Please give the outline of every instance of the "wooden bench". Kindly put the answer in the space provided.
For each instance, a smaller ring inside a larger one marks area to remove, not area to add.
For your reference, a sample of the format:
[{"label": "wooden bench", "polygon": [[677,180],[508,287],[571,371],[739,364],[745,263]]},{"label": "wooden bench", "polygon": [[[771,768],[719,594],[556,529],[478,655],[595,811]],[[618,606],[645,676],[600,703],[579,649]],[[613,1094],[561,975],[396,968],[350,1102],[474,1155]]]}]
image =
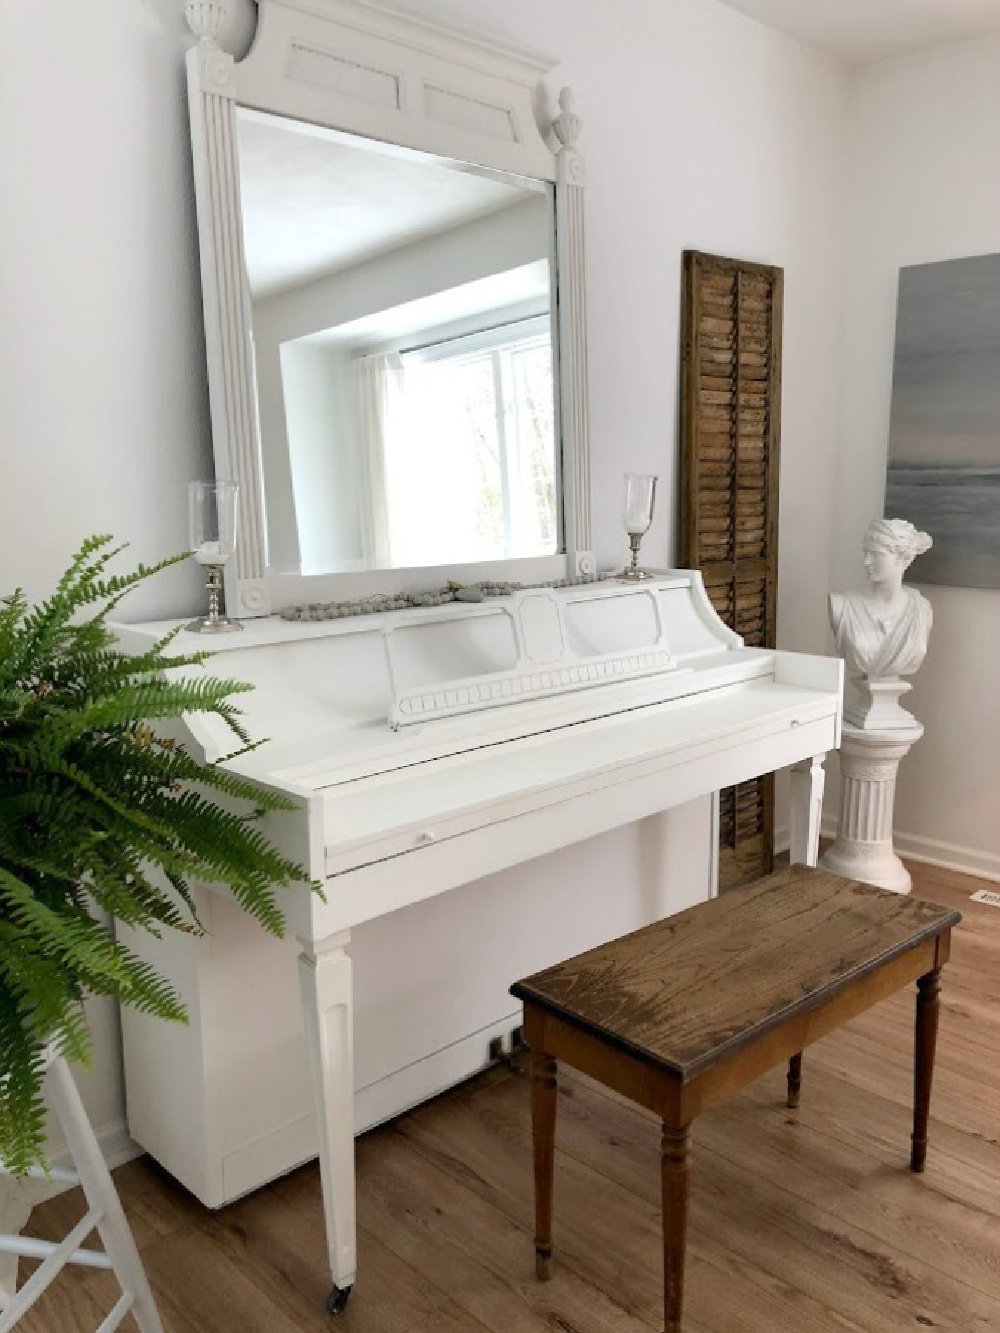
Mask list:
[{"label": "wooden bench", "polygon": [[914,1113],[911,1170],[923,1171],[939,1006],[940,970],[949,957],[951,928],[962,919],[959,912],[797,865],[581,955],[514,984],[511,992],[525,1003],[525,1037],[532,1052],[532,1095],[536,1220],[536,1272],[541,1280],[550,1277],[557,1061],[562,1060],[661,1117],[665,1325],[668,1333],[681,1330],[688,1183],[688,1133],[695,1115],[730,1096],[774,1065],[788,1060],[788,1105],[798,1106],[802,1049],[910,982],[917,980]]}]

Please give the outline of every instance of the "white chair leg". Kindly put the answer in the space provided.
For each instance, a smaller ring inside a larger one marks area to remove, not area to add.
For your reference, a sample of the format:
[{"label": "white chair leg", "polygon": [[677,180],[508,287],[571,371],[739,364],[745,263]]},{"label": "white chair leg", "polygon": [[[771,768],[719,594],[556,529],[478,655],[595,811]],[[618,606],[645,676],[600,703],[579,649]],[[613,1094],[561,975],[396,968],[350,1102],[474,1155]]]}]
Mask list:
[{"label": "white chair leg", "polygon": [[[38,1199],[31,1182],[5,1175],[0,1175],[0,1233],[16,1236],[29,1219],[30,1214]],[[16,1253],[0,1253],[0,1312],[9,1305],[15,1295],[16,1289],[18,1257]]]},{"label": "white chair leg", "polygon": [[162,1325],[139,1254],[115,1187],[66,1060],[57,1057],[48,1068],[47,1087],[51,1104],[57,1115],[85,1196],[92,1209],[99,1209],[101,1214],[97,1229],[123,1292],[133,1296],[131,1310],[141,1333],[163,1333]]},{"label": "white chair leg", "polygon": [[[48,1067],[45,1084],[50,1104],[62,1130],[89,1210],[85,1217],[61,1243],[30,1241],[11,1234],[0,1236],[0,1248],[9,1255],[27,1254],[44,1260],[23,1288],[7,1302],[0,1315],[0,1333],[8,1333],[68,1262],[112,1269],[124,1293],[96,1333],[113,1333],[130,1311],[142,1333],[164,1333],[142,1262],[111,1177],[69,1069],[62,1057],[53,1057]],[[104,1252],[81,1249],[83,1239],[96,1228],[104,1247]]]}]

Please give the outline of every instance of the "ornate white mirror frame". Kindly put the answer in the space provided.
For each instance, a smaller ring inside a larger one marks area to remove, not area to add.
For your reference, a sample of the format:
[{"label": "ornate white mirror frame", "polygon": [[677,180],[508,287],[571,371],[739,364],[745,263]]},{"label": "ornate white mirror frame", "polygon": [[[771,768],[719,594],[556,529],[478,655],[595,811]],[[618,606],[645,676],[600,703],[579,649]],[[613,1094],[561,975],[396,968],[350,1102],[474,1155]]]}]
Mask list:
[{"label": "ornate white mirror frame", "polygon": [[[235,558],[226,569],[227,606],[234,617],[262,616],[290,605],[441,585],[447,578],[547,580],[595,572],[591,548],[584,243],[583,162],[575,147],[582,126],[567,89],[549,128],[554,148],[547,146],[533,111],[541,80],[558,62],[493,37],[372,0],[258,0],[258,27],[249,55],[238,62],[216,44],[226,12],[226,0],[186,0],[185,15],[199,42],[188,54],[187,67],[216,476],[239,482],[239,526]],[[488,564],[311,576],[269,572],[266,561],[266,525],[255,394],[250,295],[244,254],[236,114],[238,107],[251,108],[554,184],[556,228],[558,372],[565,555]]]}]

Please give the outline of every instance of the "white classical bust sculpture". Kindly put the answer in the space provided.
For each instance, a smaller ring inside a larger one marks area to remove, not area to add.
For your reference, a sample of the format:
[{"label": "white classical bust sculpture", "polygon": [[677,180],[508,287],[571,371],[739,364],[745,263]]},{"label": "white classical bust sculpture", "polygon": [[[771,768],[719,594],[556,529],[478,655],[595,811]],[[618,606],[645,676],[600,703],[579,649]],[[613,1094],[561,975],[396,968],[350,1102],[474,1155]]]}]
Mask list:
[{"label": "white classical bust sculpture", "polygon": [[933,539],[904,519],[873,519],[862,542],[869,587],[862,593],[830,594],[829,613],[838,654],[846,659],[849,676],[845,704],[845,720],[865,729],[912,727],[916,720],[897,703],[900,695],[912,688],[900,678],[916,673],[925,658],[933,611],[927,599],[915,589],[903,586],[903,574],[915,557],[929,549]]}]

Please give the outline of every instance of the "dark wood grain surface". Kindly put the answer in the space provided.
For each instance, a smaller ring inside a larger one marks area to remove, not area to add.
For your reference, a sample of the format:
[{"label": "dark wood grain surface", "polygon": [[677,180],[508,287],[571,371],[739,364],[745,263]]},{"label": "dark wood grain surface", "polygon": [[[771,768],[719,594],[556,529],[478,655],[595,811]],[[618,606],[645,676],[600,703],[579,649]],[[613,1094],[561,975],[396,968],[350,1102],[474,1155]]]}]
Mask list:
[{"label": "dark wood grain surface", "polygon": [[849,881],[822,871],[796,866],[580,955],[515,984],[511,993],[682,1079],[690,1078],[789,1018],[818,1005],[894,957],[959,923],[961,916],[956,910]]}]

